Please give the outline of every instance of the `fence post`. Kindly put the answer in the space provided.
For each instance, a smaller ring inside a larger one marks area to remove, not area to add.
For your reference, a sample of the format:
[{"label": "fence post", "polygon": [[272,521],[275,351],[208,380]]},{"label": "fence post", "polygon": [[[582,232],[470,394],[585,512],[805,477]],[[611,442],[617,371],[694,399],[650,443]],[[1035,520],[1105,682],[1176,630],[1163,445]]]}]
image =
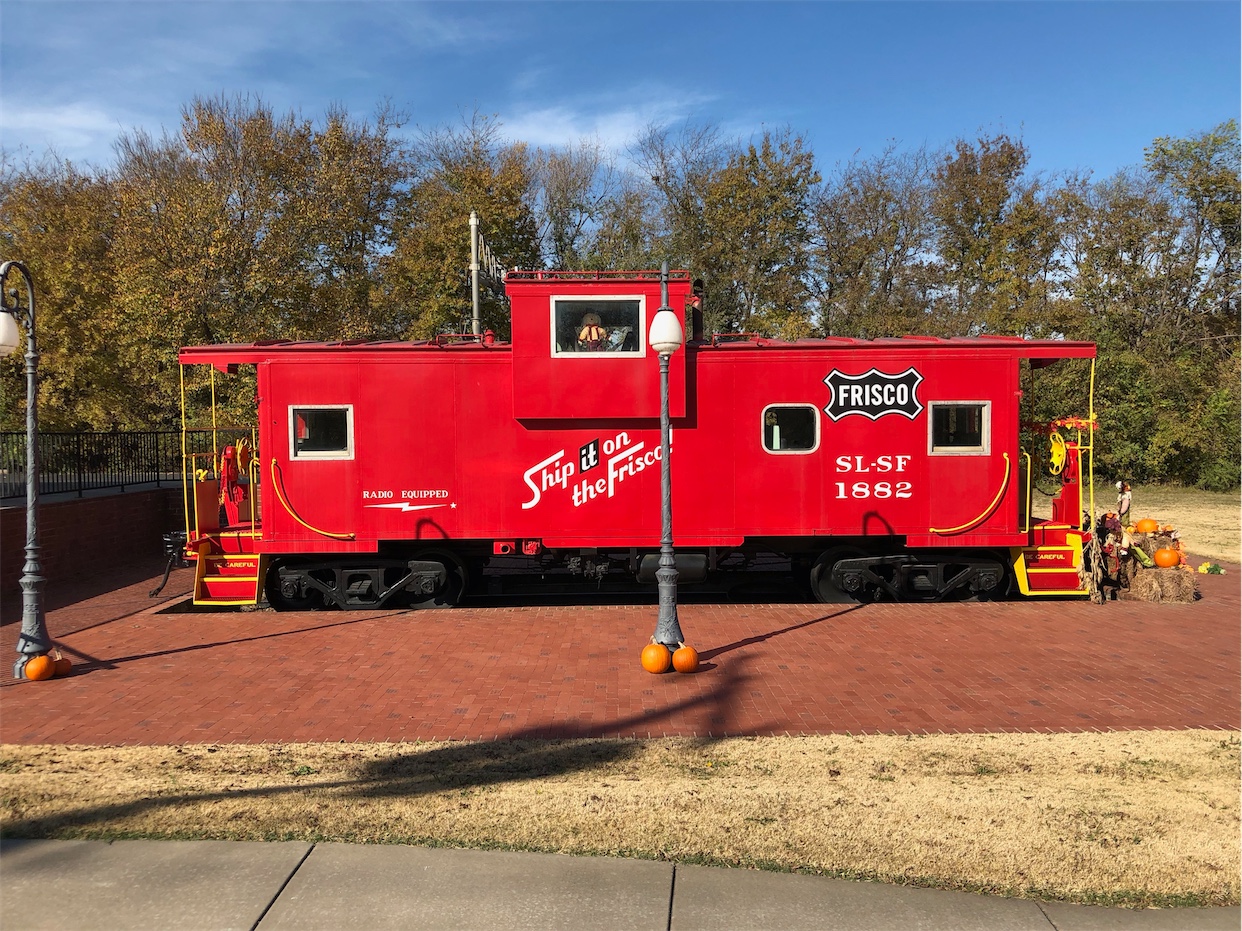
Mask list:
[{"label": "fence post", "polygon": [[75,436],[76,483],[78,496],[83,498],[85,480],[84,479],[83,461],[84,453],[82,440],[83,434],[78,432]]}]

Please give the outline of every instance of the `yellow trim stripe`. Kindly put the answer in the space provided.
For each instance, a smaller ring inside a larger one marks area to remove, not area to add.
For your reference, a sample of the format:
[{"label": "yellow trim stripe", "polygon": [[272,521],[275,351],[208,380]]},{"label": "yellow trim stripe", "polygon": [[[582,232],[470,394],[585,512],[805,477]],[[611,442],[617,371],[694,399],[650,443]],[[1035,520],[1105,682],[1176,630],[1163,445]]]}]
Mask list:
[{"label": "yellow trim stripe", "polygon": [[1011,469],[1011,462],[1007,452],[1002,453],[1005,463],[1005,471],[1000,488],[991,503],[974,519],[956,527],[940,529],[936,528],[929,528],[929,532],[939,534],[956,534],[972,528],[983,522],[999,503],[1008,486]]},{"label": "yellow trim stripe", "polygon": [[300,525],[313,532],[333,539],[344,540],[355,540],[355,533],[338,533],[321,530],[309,524],[293,511],[284,494],[282,481],[277,460],[273,457],[270,468],[274,489],[278,499],[288,514]]}]

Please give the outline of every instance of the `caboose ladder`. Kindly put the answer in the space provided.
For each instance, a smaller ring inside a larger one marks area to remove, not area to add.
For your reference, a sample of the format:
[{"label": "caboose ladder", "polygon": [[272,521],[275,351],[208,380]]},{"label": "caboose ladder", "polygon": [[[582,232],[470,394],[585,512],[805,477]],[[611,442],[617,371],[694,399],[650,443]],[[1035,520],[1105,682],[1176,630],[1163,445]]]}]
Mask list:
[{"label": "caboose ladder", "polygon": [[210,541],[203,541],[199,544],[194,587],[193,604],[226,606],[249,605],[257,604],[263,595],[262,581],[266,573],[266,556],[253,553],[212,553]]},{"label": "caboose ladder", "polygon": [[1011,562],[1020,593],[1024,595],[1088,595],[1089,587],[1078,577],[1083,561],[1084,541],[1090,538],[1090,533],[1067,525],[1041,521],[1032,528],[1033,546],[1010,548]]}]

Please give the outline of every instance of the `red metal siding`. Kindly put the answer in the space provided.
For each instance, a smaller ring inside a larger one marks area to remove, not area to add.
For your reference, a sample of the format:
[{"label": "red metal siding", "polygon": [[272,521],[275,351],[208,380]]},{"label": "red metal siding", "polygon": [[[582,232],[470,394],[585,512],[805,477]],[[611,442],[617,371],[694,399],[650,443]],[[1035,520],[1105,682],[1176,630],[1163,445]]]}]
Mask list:
[{"label": "red metal siding", "polygon": [[[298,353],[265,365],[263,449],[276,457],[287,509],[276,494],[265,496],[264,546],[279,551],[373,549],[380,540],[539,538],[548,546],[649,546],[658,541],[659,424],[651,418],[564,419],[526,423],[511,418],[511,355],[503,352],[419,353],[393,351],[356,359],[347,354]],[[942,347],[795,348],[737,349],[690,348],[686,358],[694,374],[694,414],[673,419],[675,530],[679,546],[736,544],[743,536],[910,535],[925,546],[954,541],[966,534],[973,545],[1017,543],[1017,355],[1007,351]],[[874,369],[888,375],[916,369],[918,414],[848,415],[832,420],[824,411],[832,394],[824,381],[832,371],[855,375]],[[289,459],[289,409],[317,405],[353,405],[354,456],[347,460]],[[990,405],[989,454],[929,455],[929,410],[935,401],[979,401]],[[776,455],[763,450],[763,412],[771,404],[812,405],[819,420],[819,447],[808,454]],[[319,531],[356,534],[344,542],[307,529],[290,512]],[[933,532],[971,524],[956,535]]]}]

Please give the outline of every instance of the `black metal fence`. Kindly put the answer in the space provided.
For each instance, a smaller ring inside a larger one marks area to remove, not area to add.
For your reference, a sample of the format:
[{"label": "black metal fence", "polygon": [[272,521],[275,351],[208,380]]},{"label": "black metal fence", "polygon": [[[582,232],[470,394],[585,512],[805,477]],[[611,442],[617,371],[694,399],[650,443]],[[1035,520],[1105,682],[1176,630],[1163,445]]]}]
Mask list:
[{"label": "black metal fence", "polygon": [[[158,487],[180,484],[182,471],[181,432],[169,431],[113,432],[40,432],[39,439],[40,494],[82,493],[96,489],[123,489],[130,486],[151,485]],[[0,498],[24,498],[26,491],[26,432],[0,432]],[[194,430],[187,433],[187,447],[190,452],[206,452],[212,449],[212,430]],[[238,431],[217,434],[221,442]]]}]

